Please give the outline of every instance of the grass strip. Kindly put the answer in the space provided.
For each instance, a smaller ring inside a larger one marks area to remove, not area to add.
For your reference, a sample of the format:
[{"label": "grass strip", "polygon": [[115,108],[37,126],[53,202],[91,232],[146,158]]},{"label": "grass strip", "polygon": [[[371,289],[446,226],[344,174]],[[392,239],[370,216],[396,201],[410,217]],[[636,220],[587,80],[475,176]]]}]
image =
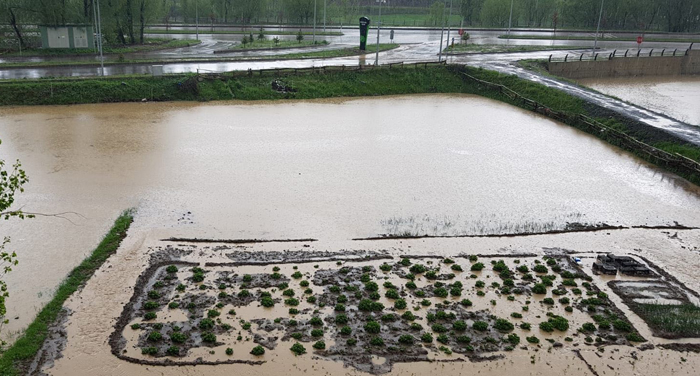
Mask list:
[{"label": "grass strip", "polygon": [[39,313],[35,319],[27,328],[22,335],[0,358],[0,375],[15,375],[24,374],[28,365],[33,359],[44,343],[50,326],[54,323],[66,300],[92,277],[94,273],[110,256],[116,252],[125,236],[133,220],[134,210],[130,209],[123,212],[116,220],[113,226],[90,256],[69,273],[67,277],[58,288],[53,298]]},{"label": "grass strip", "polygon": [[[207,30],[201,27],[198,33],[202,35],[217,34],[248,35],[252,34],[256,36],[261,33],[259,29],[239,30]],[[196,30],[192,29],[162,30],[163,29],[147,29],[143,32],[146,34],[160,34],[167,35],[190,34],[196,34]],[[263,30],[263,35],[297,35],[300,31],[284,30]],[[320,36],[341,36],[345,33],[339,32],[324,32],[317,29],[315,35]],[[313,31],[302,31],[302,35],[314,35]]]},{"label": "grass strip", "polygon": [[[202,42],[198,40],[188,39],[163,39],[157,38],[155,39],[146,39],[144,44],[132,45],[105,45],[103,49],[103,54],[120,54],[153,51],[186,47],[197,45]],[[94,48],[78,49],[35,49],[23,50],[22,54],[20,55],[18,51],[10,52],[1,55],[3,56],[20,56],[26,57],[35,56],[60,56],[83,55],[96,55]]]},{"label": "grass strip", "polygon": [[[506,35],[499,35],[498,39],[511,39],[534,40],[565,40],[595,41],[595,37],[591,36],[562,36],[540,35],[510,35],[509,37]],[[689,43],[696,43],[700,42],[700,38],[690,39],[692,38],[664,38],[648,37],[643,40],[646,42]],[[636,42],[636,37],[632,36],[627,37],[604,37],[598,38],[598,41],[609,41]]]},{"label": "grass strip", "polygon": [[631,306],[632,310],[644,320],[650,327],[655,335],[665,338],[695,338],[700,337],[700,308],[692,304],[675,305],[661,304],[640,304],[636,303]]},{"label": "grass strip", "polygon": [[475,53],[490,53],[513,52],[543,51],[558,50],[568,50],[589,48],[591,47],[575,46],[548,46],[526,45],[518,45],[514,46],[510,45],[486,44],[454,44],[456,45],[445,48],[444,52],[448,54]]}]

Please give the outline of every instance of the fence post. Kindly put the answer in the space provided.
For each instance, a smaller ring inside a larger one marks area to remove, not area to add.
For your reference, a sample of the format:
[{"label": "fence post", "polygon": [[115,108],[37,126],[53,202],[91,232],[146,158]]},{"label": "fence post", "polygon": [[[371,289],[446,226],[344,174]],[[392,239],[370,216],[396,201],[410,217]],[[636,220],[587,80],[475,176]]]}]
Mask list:
[{"label": "fence post", "polygon": [[610,54],[609,57],[608,61],[609,60],[612,60],[614,56],[614,54]]},{"label": "fence post", "polygon": [[642,49],[638,49],[637,56],[638,58],[640,56],[641,50]]},{"label": "fence post", "polygon": [[612,57],[616,57],[615,56],[617,50],[614,50],[612,54]]},{"label": "fence post", "polygon": [[598,53],[596,53],[594,57],[594,61],[598,61],[597,60]]},{"label": "fence post", "polygon": [[564,62],[567,62],[568,56],[568,52],[565,57]]},{"label": "fence post", "polygon": [[583,55],[584,55],[583,52],[580,56],[579,61],[582,61]]},{"label": "fence post", "polygon": [[649,53],[649,57],[651,57],[653,52],[653,48],[652,48]]},{"label": "fence post", "polygon": [[674,49],[673,55],[675,58],[677,50],[677,49]]},{"label": "fence post", "polygon": [[661,56],[663,57],[664,56],[665,48],[663,49],[662,50]]},{"label": "fence post", "polygon": [[626,58],[628,54],[629,50],[628,48],[625,52],[624,58],[625,57]]},{"label": "fence post", "polygon": [[552,60],[552,54],[550,54],[548,61],[551,62]]}]

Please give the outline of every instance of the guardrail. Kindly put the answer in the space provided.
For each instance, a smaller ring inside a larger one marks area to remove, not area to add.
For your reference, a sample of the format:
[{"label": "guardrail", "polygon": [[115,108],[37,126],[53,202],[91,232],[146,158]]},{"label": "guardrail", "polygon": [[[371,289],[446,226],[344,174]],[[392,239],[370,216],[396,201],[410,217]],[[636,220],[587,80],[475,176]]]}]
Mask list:
[{"label": "guardrail", "polygon": [[468,78],[490,89],[498,91],[512,100],[521,103],[526,107],[533,111],[562,122],[573,125],[577,125],[593,133],[605,134],[606,138],[616,145],[639,153],[658,164],[660,164],[694,175],[700,176],[700,163],[679,154],[667,152],[640,141],[630,136],[582,114],[570,114],[563,112],[556,111],[531,99],[527,98],[507,87],[503,85],[482,80],[465,73],[462,73]]},{"label": "guardrail", "polygon": [[598,53],[592,54],[589,52],[584,52],[580,54],[572,54],[568,53],[563,57],[555,57],[552,53],[549,57],[548,62],[569,62],[592,61],[600,61],[611,60],[615,58],[633,58],[656,57],[680,57],[687,56],[692,47],[691,43],[691,48],[685,49],[669,49],[665,48],[637,49],[615,50],[611,53]]}]

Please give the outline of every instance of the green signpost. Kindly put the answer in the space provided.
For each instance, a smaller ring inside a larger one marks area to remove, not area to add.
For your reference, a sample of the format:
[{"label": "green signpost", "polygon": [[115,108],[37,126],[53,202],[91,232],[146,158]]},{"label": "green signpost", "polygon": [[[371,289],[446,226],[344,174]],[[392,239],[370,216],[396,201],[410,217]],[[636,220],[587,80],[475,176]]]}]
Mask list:
[{"label": "green signpost", "polygon": [[367,39],[368,35],[370,20],[369,18],[363,16],[359,19],[360,23],[360,50],[366,50]]}]

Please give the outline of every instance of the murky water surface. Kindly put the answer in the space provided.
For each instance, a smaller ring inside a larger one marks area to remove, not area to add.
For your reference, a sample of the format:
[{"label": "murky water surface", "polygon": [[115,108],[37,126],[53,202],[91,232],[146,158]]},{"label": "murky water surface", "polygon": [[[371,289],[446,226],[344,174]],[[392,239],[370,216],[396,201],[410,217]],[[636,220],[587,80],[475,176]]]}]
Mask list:
[{"label": "murky water surface", "polygon": [[669,116],[690,124],[700,126],[700,80],[700,76],[685,76],[683,77],[646,77],[622,78],[582,79],[579,83],[604,93]]},{"label": "murky water surface", "polygon": [[12,248],[19,252],[20,264],[10,275],[10,331],[22,328],[51,296],[59,281],[93,249],[119,212],[128,207],[139,207],[139,226],[171,236],[226,238],[312,238],[340,240],[388,233],[441,234],[484,233],[559,228],[569,222],[650,225],[679,223],[700,226],[700,199],[697,188],[569,127],[500,103],[471,96],[415,96],[374,99],[273,103],[151,103],[12,108],[0,109],[0,158],[21,159],[31,180],[18,202],[25,210],[46,213],[76,212],[62,218],[48,217],[3,223],[3,235],[12,235]]}]

